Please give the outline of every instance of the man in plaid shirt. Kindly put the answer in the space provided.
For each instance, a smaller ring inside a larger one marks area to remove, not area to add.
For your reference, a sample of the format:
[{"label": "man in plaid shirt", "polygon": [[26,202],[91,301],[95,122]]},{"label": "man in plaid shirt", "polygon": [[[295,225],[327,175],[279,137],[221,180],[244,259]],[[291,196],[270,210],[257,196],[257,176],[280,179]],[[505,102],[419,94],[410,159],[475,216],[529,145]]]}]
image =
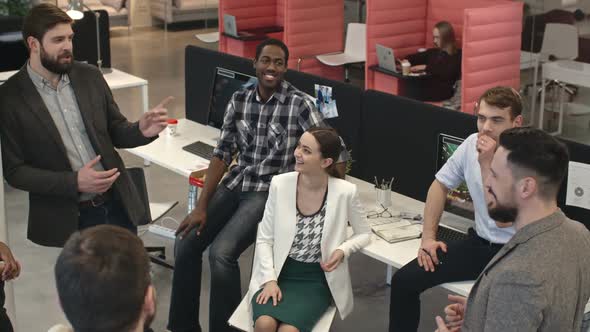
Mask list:
[{"label": "man in plaid shirt", "polygon": [[[241,301],[240,272],[237,259],[255,240],[258,222],[262,219],[271,179],[274,175],[294,170],[295,161],[293,153],[299,138],[309,127],[324,126],[322,115],[315,109],[312,101],[302,92],[282,79],[287,69],[289,52],[285,44],[278,40],[268,39],[257,46],[254,62],[258,83],[235,93],[229,103],[224,118],[220,141],[210,162],[204,187],[194,210],[186,217],[177,230],[178,237],[168,327],[173,332],[189,332],[201,331],[198,317],[201,282],[202,254],[209,246],[209,261],[211,273],[209,317],[209,332],[236,331],[229,327],[227,321]],[[238,156],[237,163],[222,180],[223,175],[236,152]],[[345,163],[341,162],[337,165],[340,174],[344,174]]]}]

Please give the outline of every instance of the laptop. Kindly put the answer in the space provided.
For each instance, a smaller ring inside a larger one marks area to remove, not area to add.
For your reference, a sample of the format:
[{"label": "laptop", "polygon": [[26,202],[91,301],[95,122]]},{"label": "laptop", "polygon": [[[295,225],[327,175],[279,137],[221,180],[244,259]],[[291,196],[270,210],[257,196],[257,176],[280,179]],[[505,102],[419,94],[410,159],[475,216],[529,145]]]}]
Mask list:
[{"label": "laptop", "polygon": [[398,72],[397,71],[395,63],[395,58],[393,49],[384,46],[376,43],[376,50],[378,59],[378,63],[380,68],[394,72]]},{"label": "laptop", "polygon": [[224,14],[223,16],[224,24],[224,32],[229,35],[231,36],[238,37],[237,25],[236,22],[236,17],[232,15],[228,14]]}]

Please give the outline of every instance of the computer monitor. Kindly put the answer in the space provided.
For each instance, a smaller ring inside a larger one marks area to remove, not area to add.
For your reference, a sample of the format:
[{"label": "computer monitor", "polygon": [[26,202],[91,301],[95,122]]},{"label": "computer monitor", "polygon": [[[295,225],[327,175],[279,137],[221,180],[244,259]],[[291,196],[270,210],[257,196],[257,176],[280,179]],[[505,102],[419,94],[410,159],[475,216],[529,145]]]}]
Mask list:
[{"label": "computer monitor", "polygon": [[[473,220],[475,217],[473,201],[470,194],[467,186],[465,182],[463,183],[448,193],[445,205],[445,211],[447,211],[464,217]],[[464,140],[464,139],[441,133],[438,137],[437,162],[436,169],[440,170],[447,161],[453,154]]]},{"label": "computer monitor", "polygon": [[215,74],[214,83],[212,87],[207,124],[213,127],[220,129],[223,123],[224,114],[228,104],[233,94],[237,91],[243,88],[256,83],[256,77],[255,77],[220,67],[215,68]]}]

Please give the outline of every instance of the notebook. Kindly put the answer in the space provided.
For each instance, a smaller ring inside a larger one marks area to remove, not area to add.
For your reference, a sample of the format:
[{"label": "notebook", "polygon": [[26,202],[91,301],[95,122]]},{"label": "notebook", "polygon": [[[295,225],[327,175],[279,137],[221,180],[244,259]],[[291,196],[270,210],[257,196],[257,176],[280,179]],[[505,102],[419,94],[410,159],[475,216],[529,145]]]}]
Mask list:
[{"label": "notebook", "polygon": [[389,243],[394,243],[421,237],[422,231],[422,225],[418,224],[413,224],[408,220],[394,217],[392,218],[385,218],[369,219],[369,223],[372,230],[375,234]]}]

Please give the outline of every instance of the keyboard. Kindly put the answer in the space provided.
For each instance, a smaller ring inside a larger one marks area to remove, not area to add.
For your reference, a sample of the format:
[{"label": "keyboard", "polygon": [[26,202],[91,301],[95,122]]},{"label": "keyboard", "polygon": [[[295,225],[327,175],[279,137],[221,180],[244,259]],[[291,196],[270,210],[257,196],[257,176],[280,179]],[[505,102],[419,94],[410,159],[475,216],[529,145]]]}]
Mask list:
[{"label": "keyboard", "polygon": [[447,243],[463,240],[467,239],[467,234],[440,225],[438,228],[437,235],[437,240],[440,241]]},{"label": "keyboard", "polygon": [[183,147],[184,150],[191,153],[203,158],[209,160],[211,159],[213,155],[214,147],[210,145],[200,141],[199,141],[192,143]]}]

